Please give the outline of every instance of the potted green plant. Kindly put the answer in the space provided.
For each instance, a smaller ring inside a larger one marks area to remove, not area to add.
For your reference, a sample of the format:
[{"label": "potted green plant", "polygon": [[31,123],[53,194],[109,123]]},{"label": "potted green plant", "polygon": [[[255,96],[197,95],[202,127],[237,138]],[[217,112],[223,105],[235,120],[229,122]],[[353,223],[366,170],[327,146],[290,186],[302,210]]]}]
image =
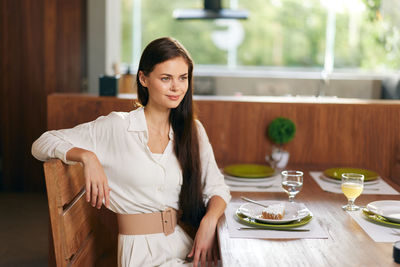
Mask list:
[{"label": "potted green plant", "polygon": [[293,121],[287,118],[283,117],[278,117],[271,122],[268,126],[267,135],[271,141],[276,145],[273,146],[271,155],[267,154],[266,159],[272,166],[277,168],[282,169],[286,167],[288,163],[290,155],[289,152],[283,149],[283,145],[289,142],[294,138],[296,130],[296,126]]}]

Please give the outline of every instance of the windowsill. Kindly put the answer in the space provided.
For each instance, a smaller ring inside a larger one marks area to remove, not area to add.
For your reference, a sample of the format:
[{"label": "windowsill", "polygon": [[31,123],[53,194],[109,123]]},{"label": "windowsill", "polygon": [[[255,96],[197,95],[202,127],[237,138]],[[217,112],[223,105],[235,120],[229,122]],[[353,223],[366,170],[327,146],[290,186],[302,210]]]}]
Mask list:
[{"label": "windowsill", "polygon": [[[235,68],[231,68],[219,66],[197,65],[194,70],[194,76],[213,77],[232,77],[230,76],[238,77],[269,78],[292,79],[315,79],[319,80],[322,79],[322,68],[303,68],[257,67],[250,67],[242,66]],[[385,78],[394,76],[398,77],[400,73],[393,71],[388,71],[383,73],[368,71],[363,71],[356,69],[340,69],[334,71],[329,75],[329,79],[334,80],[338,79],[339,80],[381,80]]]},{"label": "windowsill", "polygon": [[[399,104],[400,102],[399,100],[392,100],[370,99],[343,98],[341,98],[334,96],[302,96],[298,95],[294,96],[289,95],[287,96],[246,96],[240,95],[236,96],[208,95],[194,95],[193,98],[196,101],[218,101],[241,102],[257,102],[280,103],[299,103],[336,104],[391,104]],[[136,99],[138,95],[134,94],[118,94],[117,98],[130,99]]]},{"label": "windowsill", "polygon": [[[242,66],[231,68],[226,66],[216,65],[202,65],[198,64],[194,66],[194,76],[203,77],[228,77],[265,78],[296,79],[315,79],[319,80],[322,79],[322,67],[320,68],[272,67]],[[329,75],[329,79],[336,80],[381,80],[390,77],[400,77],[400,72],[396,71],[387,71],[383,72],[367,71],[356,69],[352,69],[337,69]],[[121,73],[125,73],[127,70],[127,64],[124,64],[121,69]],[[136,73],[138,69],[134,68],[131,68],[131,73]]]}]

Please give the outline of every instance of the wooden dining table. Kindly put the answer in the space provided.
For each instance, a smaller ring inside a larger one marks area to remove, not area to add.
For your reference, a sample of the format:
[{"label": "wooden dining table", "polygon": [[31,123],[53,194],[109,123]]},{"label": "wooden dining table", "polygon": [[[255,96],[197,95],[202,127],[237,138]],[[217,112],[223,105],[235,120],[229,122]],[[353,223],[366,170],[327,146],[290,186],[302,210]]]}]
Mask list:
[{"label": "wooden dining table", "polygon": [[[393,260],[393,243],[378,243],[371,239],[351,216],[341,208],[348,201],[343,194],[337,194],[323,191],[310,175],[308,171],[321,171],[325,169],[311,166],[296,166],[296,169],[304,171],[303,187],[300,193],[296,196],[295,201],[306,205],[314,215],[313,220],[317,221],[328,234],[328,239],[264,239],[230,238],[225,215],[220,219],[218,226],[218,232],[221,260],[223,266],[341,266],[400,266]],[[244,196],[257,200],[276,200],[287,201],[288,197],[285,192],[231,192],[232,198],[231,202],[243,202],[239,197]],[[400,200],[400,195],[369,195],[363,194],[356,199],[356,205],[364,206],[373,201],[380,200]],[[384,178],[393,188],[400,192],[400,186]]]}]

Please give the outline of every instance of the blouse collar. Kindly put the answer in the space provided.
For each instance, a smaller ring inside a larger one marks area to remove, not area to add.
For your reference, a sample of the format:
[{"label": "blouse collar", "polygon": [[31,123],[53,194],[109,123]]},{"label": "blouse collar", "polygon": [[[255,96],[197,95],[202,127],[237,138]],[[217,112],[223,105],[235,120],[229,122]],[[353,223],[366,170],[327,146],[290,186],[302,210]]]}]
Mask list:
[{"label": "blouse collar", "polygon": [[[129,113],[129,124],[128,131],[137,132],[143,132],[145,135],[147,139],[148,137],[148,131],[147,124],[144,112],[144,107],[139,107]],[[169,140],[173,140],[174,133],[172,127],[173,126],[170,126],[169,133]]]}]

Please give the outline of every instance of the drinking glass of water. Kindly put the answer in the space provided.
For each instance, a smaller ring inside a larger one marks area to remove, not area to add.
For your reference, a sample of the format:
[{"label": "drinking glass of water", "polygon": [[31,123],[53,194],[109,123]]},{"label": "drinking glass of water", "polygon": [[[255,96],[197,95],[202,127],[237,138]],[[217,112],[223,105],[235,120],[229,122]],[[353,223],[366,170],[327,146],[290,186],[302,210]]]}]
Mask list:
[{"label": "drinking glass of water", "polygon": [[281,172],[282,180],[282,187],[285,192],[289,195],[289,200],[290,202],[294,202],[294,200],[295,196],[299,193],[302,187],[303,183],[303,172],[299,171],[291,170],[286,170]]},{"label": "drinking glass of water", "polygon": [[363,189],[364,175],[355,173],[343,173],[342,175],[341,184],[341,188],[344,194],[347,198],[348,200],[348,204],[341,207],[345,210],[353,211],[359,209],[359,207],[354,204],[355,199],[362,193]]}]

